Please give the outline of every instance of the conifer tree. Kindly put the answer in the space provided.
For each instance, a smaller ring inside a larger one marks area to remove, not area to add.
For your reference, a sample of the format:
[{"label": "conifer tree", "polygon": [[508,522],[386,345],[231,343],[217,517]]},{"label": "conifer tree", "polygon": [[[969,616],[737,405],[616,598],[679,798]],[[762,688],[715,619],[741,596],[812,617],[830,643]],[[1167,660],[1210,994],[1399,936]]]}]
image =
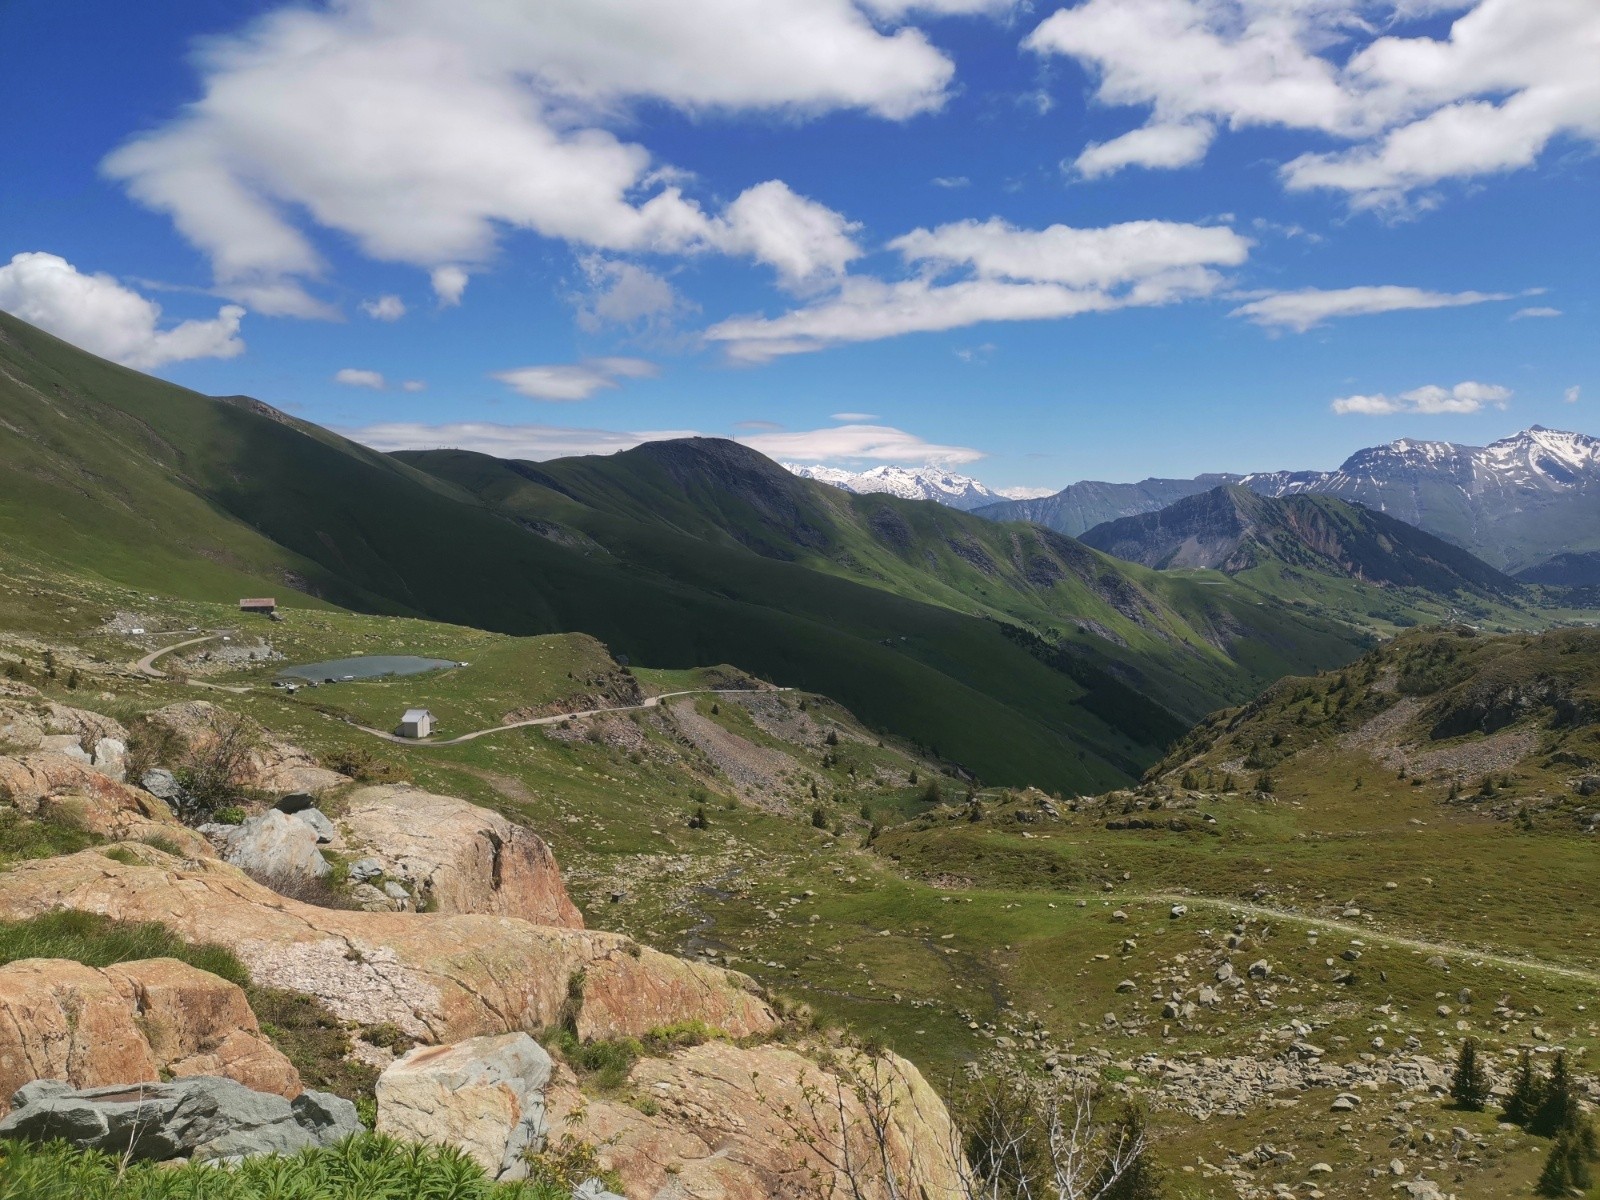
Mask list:
[{"label": "conifer tree", "polygon": [[1468,1111],[1482,1111],[1490,1091],[1489,1082],[1477,1055],[1476,1041],[1469,1038],[1462,1043],[1451,1085],[1451,1095],[1458,1107]]},{"label": "conifer tree", "polygon": [[1558,1052],[1555,1056],[1550,1077],[1542,1087],[1538,1103],[1527,1126],[1530,1132],[1539,1136],[1554,1137],[1576,1129],[1582,1120],[1573,1080],[1567,1066],[1565,1052]]},{"label": "conifer tree", "polygon": [[1543,1080],[1535,1071],[1529,1051],[1523,1050],[1511,1092],[1506,1101],[1503,1111],[1503,1117],[1506,1122],[1527,1128],[1541,1107]]}]

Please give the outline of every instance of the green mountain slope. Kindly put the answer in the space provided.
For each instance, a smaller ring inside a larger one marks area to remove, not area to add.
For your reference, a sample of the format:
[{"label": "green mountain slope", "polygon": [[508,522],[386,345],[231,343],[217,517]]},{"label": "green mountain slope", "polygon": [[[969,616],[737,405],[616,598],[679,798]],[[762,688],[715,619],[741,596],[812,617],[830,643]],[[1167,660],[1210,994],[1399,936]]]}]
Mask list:
[{"label": "green mountain slope", "polygon": [[[105,363],[8,317],[0,321],[0,456],[8,551],[135,586],[217,601],[256,592],[293,593],[366,611],[417,614],[507,632],[588,631],[639,662],[668,668],[729,661],[773,679],[837,696],[874,725],[904,733],[990,780],[1028,780],[1071,790],[1104,786],[1139,770],[1179,728],[1176,718],[1098,664],[1018,636],[929,572],[875,549],[876,568],[897,575],[898,593],[848,569],[822,570],[807,544],[808,522],[832,518],[807,492],[795,512],[752,510],[752,497],[720,486],[714,474],[692,487],[664,470],[642,484],[600,479],[615,493],[602,509],[545,488],[562,528],[511,519],[456,485],[247,400],[213,400]],[[1279,647],[1252,647],[1243,667],[1192,630],[1182,653],[1197,664],[1190,673],[1152,663],[1155,676],[1174,683],[1173,705],[1187,716],[1299,665],[1339,661],[1353,653],[1350,640],[1324,632],[1302,647],[1286,614]],[[1103,603],[1095,611],[1137,626],[1154,602],[1111,570],[1113,593],[1127,593],[1134,620]],[[1128,663],[1139,663],[1140,647],[1105,642]],[[568,466],[564,486],[577,494],[582,470]],[[659,520],[671,493],[673,522]],[[601,549],[586,525],[607,535]]]},{"label": "green mountain slope", "polygon": [[[786,609],[801,601],[787,591],[783,566],[997,622],[1013,630],[1013,639],[1096,691],[1124,693],[1130,687],[1187,720],[1197,719],[1221,695],[1249,695],[1299,661],[1340,662],[1352,654],[1362,635],[1262,599],[1247,587],[1185,585],[1097,553],[1069,538],[1030,525],[997,525],[944,506],[879,495],[857,495],[799,478],[744,446],[714,438],[654,442],[617,455],[521,464],[458,451],[413,452],[396,456],[459,486],[527,525],[710,589],[730,578],[746,578],[770,606]],[[1118,724],[1132,732],[1166,726],[1159,720],[1133,724],[1122,694]]]}]

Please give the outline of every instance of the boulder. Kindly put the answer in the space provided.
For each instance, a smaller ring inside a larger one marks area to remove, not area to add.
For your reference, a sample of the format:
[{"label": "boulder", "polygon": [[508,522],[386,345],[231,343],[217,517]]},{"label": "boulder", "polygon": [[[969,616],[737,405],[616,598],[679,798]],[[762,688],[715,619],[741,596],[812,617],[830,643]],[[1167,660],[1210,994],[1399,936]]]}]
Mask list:
[{"label": "boulder", "polygon": [[263,1037],[241,989],[232,983],[173,959],[140,960],[99,970],[61,959],[27,959],[0,966],[0,1102],[31,1080],[63,1080],[76,1087],[158,1080],[161,1076],[218,1075],[291,1098],[302,1090],[294,1065]]},{"label": "boulder", "polygon": [[221,855],[228,862],[258,877],[273,879],[306,879],[326,877],[333,870],[318,849],[319,837],[314,827],[297,816],[290,816],[273,809],[249,818],[237,826],[206,826]]},{"label": "boulder", "polygon": [[[808,1194],[855,1194],[863,1200],[890,1200],[894,1195],[956,1200],[961,1194],[960,1138],[943,1104],[912,1064],[889,1053],[880,1059],[855,1058],[851,1073],[881,1083],[884,1155],[868,1146],[870,1121],[863,1100],[850,1083],[798,1053],[775,1045],[745,1048],[715,1040],[659,1059],[640,1059],[627,1081],[633,1095],[652,1101],[649,1115],[632,1103],[583,1096],[569,1074],[558,1079],[548,1092],[549,1124],[599,1148],[600,1165],[617,1173],[630,1200],[648,1200],[659,1195],[715,1196],[729,1200],[759,1200],[792,1192],[796,1179],[809,1181]],[[848,1139],[850,1154],[863,1168],[858,1191],[837,1170],[843,1139]],[[885,1159],[897,1181],[893,1192],[884,1179]],[[842,1125],[835,1105],[840,1096],[845,1109]],[[825,1098],[813,1105],[806,1097],[819,1093]]]},{"label": "boulder", "polygon": [[310,826],[315,833],[318,843],[322,845],[335,844],[339,839],[339,834],[333,823],[326,815],[316,808],[305,808],[296,811],[291,815],[296,819]]},{"label": "boulder", "polygon": [[570,1016],[581,1039],[635,1036],[680,1021],[699,1021],[737,1038],[774,1029],[777,1019],[745,975],[660,954],[618,934],[531,924],[518,919],[477,914],[405,914],[326,909],[281,896],[220,861],[182,859],[139,845],[135,863],[116,862],[94,851],[19,864],[0,874],[0,919],[18,919],[60,909],[94,912],[119,919],[162,922],[189,940],[223,943],[238,955],[258,984],[308,993],[344,1020],[367,1025],[391,1021],[410,1037],[426,1042],[453,1042],[484,1034],[543,1030]]},{"label": "boulder", "polygon": [[584,920],[566,892],[555,858],[542,838],[497,813],[459,799],[433,794],[405,784],[364,787],[347,796],[340,820],[349,846],[377,864],[384,875],[404,883],[432,912],[485,913],[521,918],[537,924],[581,928]]},{"label": "boulder", "polygon": [[119,722],[100,714],[50,701],[23,702],[8,700],[0,703],[0,741],[24,752],[55,746],[82,756],[83,762],[93,762],[102,752],[109,758],[112,747],[103,752],[98,747],[102,741],[114,742],[125,754],[128,732]]},{"label": "boulder", "polygon": [[497,1178],[520,1178],[526,1174],[524,1151],[542,1149],[546,1135],[545,1092],[553,1065],[547,1053],[525,1032],[473,1039],[450,1046],[418,1046],[388,1067],[376,1084],[377,1132],[400,1140],[458,1147]]},{"label": "boulder", "polygon": [[13,1097],[14,1109],[0,1124],[0,1136],[31,1141],[64,1140],[76,1148],[97,1150],[138,1160],[164,1161],[176,1158],[219,1159],[265,1154],[288,1154],[334,1141],[330,1130],[315,1130],[301,1123],[289,1101],[279,1095],[252,1090],[230,1079],[197,1076],[165,1082],[134,1083],[79,1090],[34,1089]]}]

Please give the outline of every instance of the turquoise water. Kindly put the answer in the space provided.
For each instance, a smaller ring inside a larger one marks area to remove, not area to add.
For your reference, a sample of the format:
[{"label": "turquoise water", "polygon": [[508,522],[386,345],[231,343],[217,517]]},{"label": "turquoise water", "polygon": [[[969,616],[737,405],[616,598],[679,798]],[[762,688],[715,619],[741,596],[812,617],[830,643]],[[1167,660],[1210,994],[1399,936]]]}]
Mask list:
[{"label": "turquoise water", "polygon": [[368,655],[286,667],[278,672],[278,676],[320,682],[327,679],[342,680],[346,675],[358,679],[412,675],[458,665],[452,660],[433,659],[407,655]]}]

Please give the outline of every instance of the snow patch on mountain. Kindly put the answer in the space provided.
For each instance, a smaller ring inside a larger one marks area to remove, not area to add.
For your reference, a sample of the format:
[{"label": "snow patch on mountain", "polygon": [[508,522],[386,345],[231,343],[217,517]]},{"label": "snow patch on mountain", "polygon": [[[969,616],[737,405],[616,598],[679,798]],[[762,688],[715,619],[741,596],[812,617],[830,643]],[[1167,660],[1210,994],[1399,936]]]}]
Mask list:
[{"label": "snow patch on mountain", "polygon": [[796,475],[860,494],[888,494],[907,499],[929,500],[965,511],[1007,499],[1029,499],[1053,494],[1053,489],[1020,488],[994,489],[971,477],[955,473],[933,464],[912,468],[883,464],[858,473],[826,466],[783,463],[784,468]]}]

